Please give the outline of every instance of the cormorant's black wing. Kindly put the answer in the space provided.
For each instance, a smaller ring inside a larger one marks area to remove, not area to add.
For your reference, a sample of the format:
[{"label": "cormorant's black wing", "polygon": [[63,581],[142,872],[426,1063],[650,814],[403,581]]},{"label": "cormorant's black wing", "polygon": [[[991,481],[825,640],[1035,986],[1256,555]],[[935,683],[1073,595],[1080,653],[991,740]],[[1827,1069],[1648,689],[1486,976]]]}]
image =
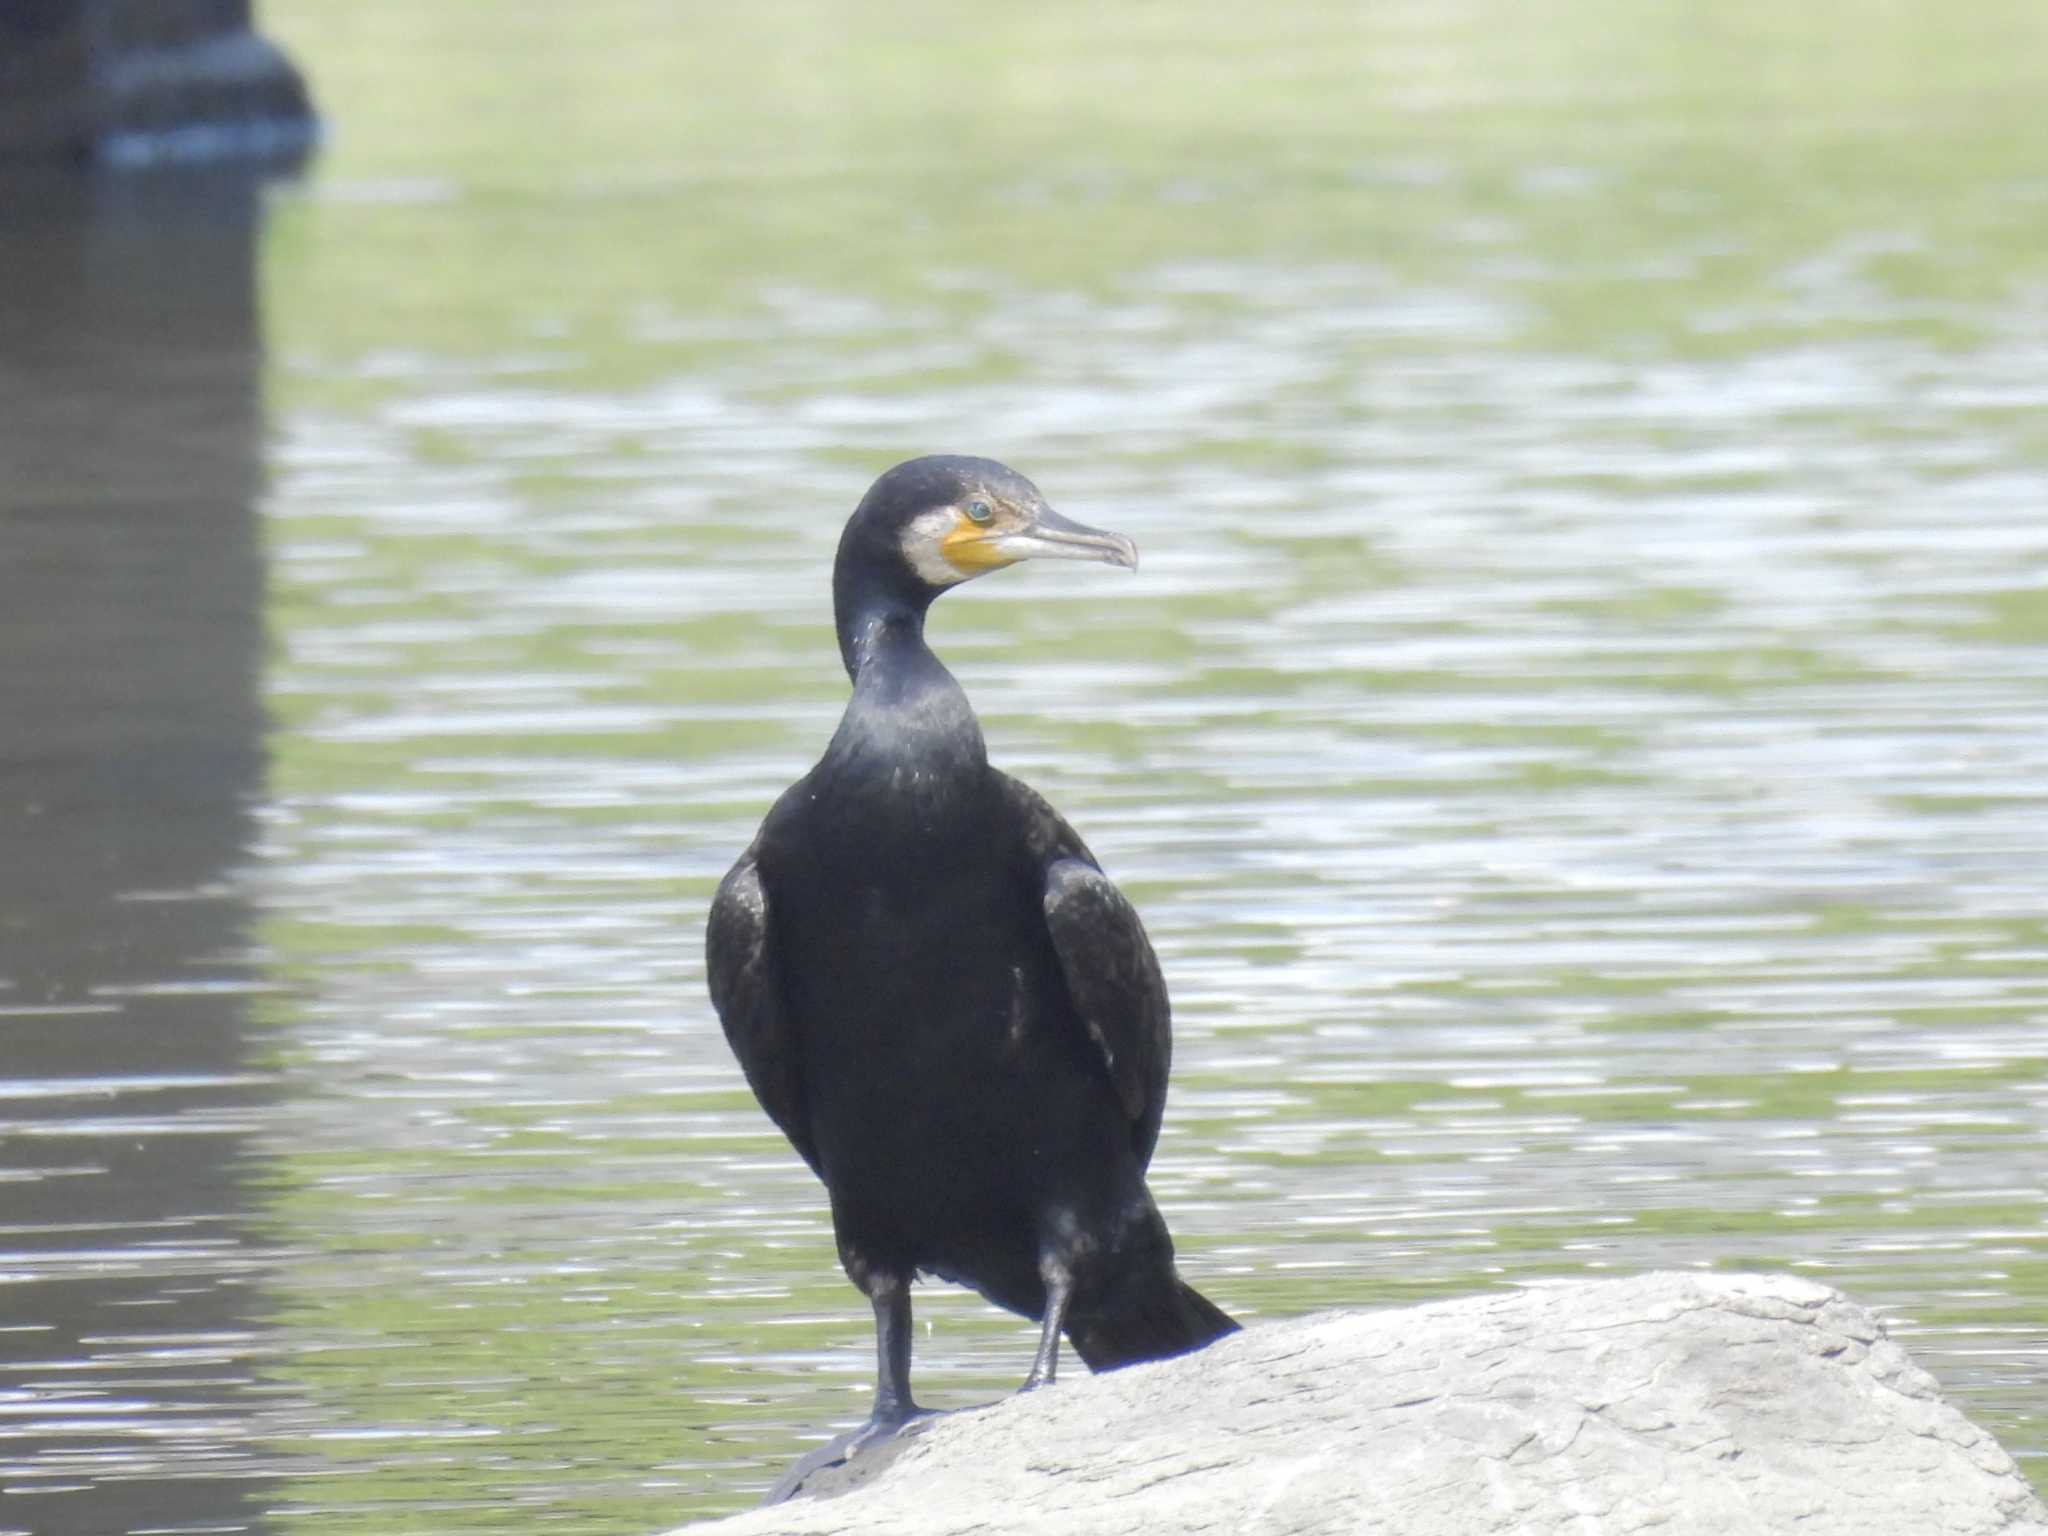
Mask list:
[{"label": "cormorant's black wing", "polygon": [[1136,911],[1101,869],[1078,836],[1040,795],[1013,778],[996,774],[1023,829],[1027,854],[1042,870],[1044,919],[1068,989],[1128,1116],[1140,1166],[1149,1162],[1162,1120],[1171,1056],[1170,1012],[1165,984],[1155,954]]},{"label": "cormorant's black wing", "polygon": [[819,1168],[803,1109],[798,1045],[791,1027],[776,966],[768,902],[751,846],[721,881],[710,909],[706,938],[707,974],[710,994],[729,1043],[761,1105],[815,1172]]}]

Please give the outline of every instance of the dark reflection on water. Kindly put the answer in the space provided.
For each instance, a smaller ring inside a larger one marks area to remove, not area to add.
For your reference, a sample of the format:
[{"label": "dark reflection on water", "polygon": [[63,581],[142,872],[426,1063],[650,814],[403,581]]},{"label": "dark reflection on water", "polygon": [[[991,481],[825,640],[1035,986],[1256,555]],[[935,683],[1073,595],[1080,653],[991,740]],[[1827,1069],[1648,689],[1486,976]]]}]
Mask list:
[{"label": "dark reflection on water", "polygon": [[272,1091],[251,1037],[248,903],[225,882],[249,843],[251,803],[263,780],[261,553],[255,525],[261,427],[253,269],[260,189],[246,179],[93,180],[19,173],[0,181],[0,1491],[0,1530],[48,1533],[248,1528],[261,1497],[251,1454],[256,1253],[247,1224],[246,1135]]}]

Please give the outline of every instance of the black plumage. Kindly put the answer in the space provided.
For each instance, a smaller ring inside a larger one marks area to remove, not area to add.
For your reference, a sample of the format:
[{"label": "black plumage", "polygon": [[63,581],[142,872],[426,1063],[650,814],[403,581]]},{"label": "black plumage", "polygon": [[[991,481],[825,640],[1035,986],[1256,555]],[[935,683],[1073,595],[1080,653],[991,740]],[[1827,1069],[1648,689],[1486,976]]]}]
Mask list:
[{"label": "black plumage", "polygon": [[714,898],[706,941],[711,994],[730,1042],[760,1103],[827,1187],[842,1265],[875,1306],[880,1371],[870,1432],[885,1432],[910,1416],[908,1285],[920,1271],[955,1281],[1045,1325],[1026,1388],[1053,1380],[1062,1330],[1093,1369],[1195,1349],[1237,1325],[1175,1275],[1171,1238],[1143,1180],[1160,1128],[1170,1061],[1169,1007],[1160,969],[1137,915],[1071,828],[1035,792],[991,766],[967,696],[923,640],[925,610],[941,591],[980,572],[1034,556],[1137,563],[1129,540],[1076,525],[1052,512],[1028,480],[992,460],[945,456],[911,460],[881,476],[846,525],[834,570],[835,618],[853,695],[821,762],[781,796]]}]

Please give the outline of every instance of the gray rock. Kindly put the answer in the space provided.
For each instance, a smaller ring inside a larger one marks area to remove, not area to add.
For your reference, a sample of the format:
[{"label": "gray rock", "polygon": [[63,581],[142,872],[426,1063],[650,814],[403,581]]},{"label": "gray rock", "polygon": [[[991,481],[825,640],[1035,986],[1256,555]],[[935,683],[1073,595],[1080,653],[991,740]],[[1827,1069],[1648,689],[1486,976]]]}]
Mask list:
[{"label": "gray rock", "polygon": [[1623,1280],[1565,1284],[1385,1312],[1339,1312],[1253,1327],[1195,1355],[1093,1377],[929,1422],[882,1451],[814,1476],[796,1501],[689,1528],[692,1536],[871,1531],[913,1536],[976,1532],[1335,1532],[1419,1536],[1752,1536],[2048,1536],[2048,1513],[2000,1445],[1951,1407],[1869,1312],[1831,1289],[1795,1277],[1658,1274]]}]

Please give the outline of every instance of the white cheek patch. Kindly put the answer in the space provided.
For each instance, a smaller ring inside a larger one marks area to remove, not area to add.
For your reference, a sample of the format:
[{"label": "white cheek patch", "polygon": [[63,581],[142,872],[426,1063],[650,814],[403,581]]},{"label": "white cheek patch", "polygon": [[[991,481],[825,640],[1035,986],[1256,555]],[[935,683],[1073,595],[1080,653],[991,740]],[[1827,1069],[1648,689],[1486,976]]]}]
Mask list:
[{"label": "white cheek patch", "polygon": [[970,573],[956,567],[943,555],[939,541],[954,529],[956,518],[954,511],[948,507],[931,510],[917,516],[904,527],[900,541],[905,558],[921,579],[935,587],[949,586],[965,580]]}]

